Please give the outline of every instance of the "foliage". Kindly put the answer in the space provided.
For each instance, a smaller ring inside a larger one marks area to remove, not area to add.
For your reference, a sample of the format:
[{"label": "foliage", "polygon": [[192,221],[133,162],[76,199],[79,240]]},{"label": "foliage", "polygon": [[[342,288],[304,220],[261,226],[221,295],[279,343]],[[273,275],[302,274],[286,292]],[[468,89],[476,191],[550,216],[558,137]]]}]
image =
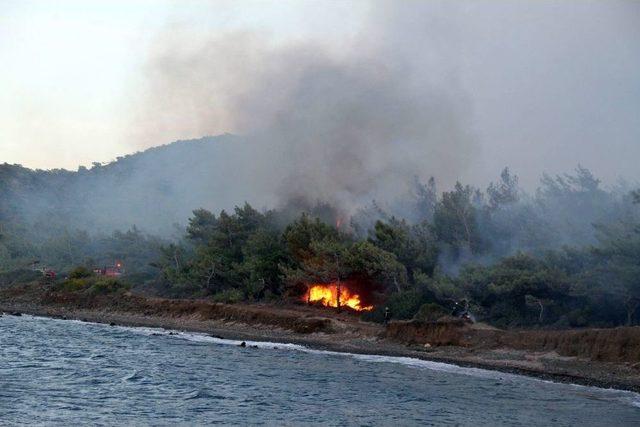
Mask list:
[{"label": "foliage", "polygon": [[39,272],[28,269],[18,269],[5,272],[0,272],[0,286],[9,286],[15,284],[32,282],[40,279],[43,275]]},{"label": "foliage", "polygon": [[339,232],[325,223],[321,222],[319,218],[311,219],[308,214],[303,213],[299,218],[286,227],[283,234],[289,252],[293,260],[297,262],[303,261],[312,255],[311,250],[311,243],[324,240],[329,241],[335,241],[339,240]]},{"label": "foliage", "polygon": [[238,303],[244,299],[244,295],[240,290],[236,289],[228,289],[218,293],[214,295],[212,299],[216,302],[229,303]]},{"label": "foliage", "polygon": [[[123,291],[129,287],[124,281],[96,276],[91,271],[122,262],[127,272],[123,278],[137,290],[174,297],[207,298],[224,302],[253,301],[300,301],[308,283],[350,282],[375,303],[375,309],[363,317],[382,322],[386,305],[395,319],[431,319],[448,312],[455,301],[469,300],[472,313],[479,319],[499,326],[540,327],[640,324],[640,193],[622,185],[607,190],[590,171],[580,166],[570,174],[543,177],[537,192],[529,194],[520,188],[518,177],[507,168],[484,190],[460,183],[438,195],[434,178],[422,183],[416,177],[393,205],[375,201],[359,209],[347,220],[341,206],[299,200],[279,211],[259,211],[247,203],[228,211],[195,210],[174,239],[162,239],[134,227],[119,231],[96,230],[79,220],[89,211],[100,211],[103,202],[71,203],[78,196],[55,190],[78,176],[66,171],[35,172],[13,165],[0,165],[0,286],[38,280],[49,267],[58,273],[57,289],[91,295]],[[91,180],[117,172],[113,166],[98,166],[77,173]],[[340,226],[333,225],[338,217],[343,220]]]},{"label": "foliage", "polygon": [[70,271],[69,276],[68,274],[69,279],[81,279],[93,276],[93,272],[87,268],[83,266],[79,266]]},{"label": "foliage", "polygon": [[96,276],[89,272],[83,267],[78,267],[73,270],[74,274],[72,278],[71,274],[67,279],[58,282],[55,286],[56,289],[65,292],[82,292],[88,295],[103,295],[121,292],[129,290],[132,286],[118,278]]},{"label": "foliage", "polygon": [[418,311],[422,304],[426,302],[423,295],[418,290],[411,290],[409,291],[397,292],[391,295],[386,302],[385,307],[389,308],[392,318],[397,319],[404,320],[413,318],[416,312]]},{"label": "foliage", "polygon": [[440,305],[436,303],[428,303],[422,304],[414,316],[414,319],[418,320],[427,321],[436,321],[442,317],[450,314],[450,311],[446,309]]},{"label": "foliage", "polygon": [[88,292],[92,294],[108,294],[126,291],[130,289],[130,285],[120,280],[113,278],[98,278],[89,286]]},{"label": "foliage", "polygon": [[57,289],[68,292],[75,292],[87,289],[90,285],[90,281],[84,277],[84,279],[80,278],[70,278],[64,281],[57,285]]},{"label": "foliage", "polygon": [[[541,317],[546,307],[549,320],[556,320],[566,309],[564,304],[570,288],[568,278],[562,271],[554,269],[543,262],[523,253],[505,259],[490,267],[471,267],[464,270],[460,279],[467,290],[467,294],[479,305],[486,318],[498,324],[517,326],[531,324],[545,320]],[[541,308],[538,312],[531,309],[532,300]]]},{"label": "foliage", "polygon": [[435,210],[433,223],[436,234],[439,240],[449,245],[457,251],[467,250],[473,253],[479,251],[481,244],[477,221],[477,209],[474,205],[473,198],[478,193],[470,186],[464,186],[458,182],[453,191],[443,193],[441,199],[436,206]]},{"label": "foliage", "polygon": [[382,249],[395,255],[398,260],[406,267],[410,278],[413,279],[416,272],[421,271],[431,275],[436,267],[438,256],[438,248],[436,239],[427,223],[422,223],[410,226],[403,220],[399,220],[393,217],[387,222],[377,221],[370,240],[373,244]]},{"label": "foliage", "polygon": [[408,281],[405,266],[397,260],[395,254],[384,250],[367,241],[353,243],[346,254],[345,261],[353,275],[357,275],[360,280],[369,283],[374,289],[394,289],[398,291],[407,287]]}]

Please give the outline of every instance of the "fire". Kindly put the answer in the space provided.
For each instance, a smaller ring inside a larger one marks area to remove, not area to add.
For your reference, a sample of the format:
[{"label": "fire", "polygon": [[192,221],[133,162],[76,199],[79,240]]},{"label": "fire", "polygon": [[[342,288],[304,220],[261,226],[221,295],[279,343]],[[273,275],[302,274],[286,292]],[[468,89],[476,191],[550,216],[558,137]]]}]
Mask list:
[{"label": "fire", "polygon": [[[334,283],[329,284],[311,284],[304,299],[310,303],[318,303],[328,307],[338,307],[338,285]],[[354,310],[359,311],[369,311],[373,309],[373,306],[362,306],[359,295],[353,294],[344,285],[340,287],[340,296],[339,300],[340,307],[349,307]]]}]

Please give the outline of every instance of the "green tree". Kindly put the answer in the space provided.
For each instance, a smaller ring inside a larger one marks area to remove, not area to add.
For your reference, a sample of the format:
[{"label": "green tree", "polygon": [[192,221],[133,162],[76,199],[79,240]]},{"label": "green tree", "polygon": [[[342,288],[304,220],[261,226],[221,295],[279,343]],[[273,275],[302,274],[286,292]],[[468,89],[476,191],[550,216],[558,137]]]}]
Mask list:
[{"label": "green tree", "polygon": [[411,188],[411,195],[415,203],[416,217],[419,222],[428,221],[432,221],[435,210],[438,201],[437,194],[436,183],[434,177],[430,177],[426,184],[420,182],[417,176],[415,176]]},{"label": "green tree", "polygon": [[520,198],[520,191],[518,183],[518,177],[510,172],[509,168],[504,168],[500,176],[500,180],[496,183],[491,183],[487,189],[487,194],[489,198],[489,207],[493,210],[497,209],[502,206],[511,205],[518,202]]},{"label": "green tree", "polygon": [[298,267],[292,268],[282,268],[291,295],[299,295],[306,291],[305,286],[312,283],[332,283],[336,284],[338,297],[337,304],[338,310],[341,306],[340,301],[341,289],[343,282],[353,273],[347,260],[348,243],[329,237],[319,240],[312,240],[305,251],[306,257],[299,262]]},{"label": "green tree", "polygon": [[287,226],[283,234],[289,252],[295,262],[302,262],[314,254],[310,244],[327,239],[339,241],[339,234],[337,230],[316,218],[312,219],[304,212],[297,220]]},{"label": "green tree", "polygon": [[187,237],[191,240],[198,243],[205,243],[210,239],[214,232],[217,224],[217,220],[214,214],[207,210],[203,209],[198,209],[193,211],[193,215],[189,220],[189,224],[187,228]]},{"label": "green tree", "polygon": [[[631,325],[640,305],[640,228],[637,224],[620,223],[609,227],[599,226],[599,232],[600,245],[592,250],[599,260],[591,277],[591,288],[598,288],[599,294],[604,294],[619,301],[626,313],[626,324]],[[606,287],[602,285],[606,283]]]},{"label": "green tree", "polygon": [[367,241],[364,241],[355,243],[348,248],[344,261],[351,273],[370,283],[377,288],[387,289],[391,288],[400,291],[407,286],[407,273],[404,265],[398,261],[395,255],[382,249]]},{"label": "green tree", "polygon": [[268,291],[273,295],[277,295],[281,294],[282,272],[280,266],[288,261],[286,247],[280,235],[273,230],[265,229],[259,229],[247,239],[247,241],[243,248],[243,260],[239,267],[242,273],[247,292],[253,298],[260,298]]},{"label": "green tree", "polygon": [[473,253],[479,252],[480,246],[480,240],[477,228],[476,217],[476,208],[473,203],[474,189],[468,185],[464,186],[458,182],[453,191],[443,193],[442,198],[436,207],[434,217],[434,227],[439,240],[457,249],[464,248],[468,249]]},{"label": "green tree", "polygon": [[[528,255],[520,253],[514,256],[505,258],[493,266],[487,267],[476,266],[465,269],[461,275],[460,280],[465,286],[470,297],[486,310],[488,319],[495,321],[501,324],[526,324],[541,321],[548,323],[556,320],[567,311],[563,306],[568,302],[570,291],[570,282],[568,276],[562,271],[549,267],[542,261]],[[544,319],[539,318],[545,310],[549,316]],[[532,315],[532,302],[536,304],[535,315]],[[549,312],[551,304],[557,309],[553,312]]]},{"label": "green tree", "polygon": [[432,275],[437,263],[439,253],[436,239],[431,230],[430,226],[424,222],[416,225],[410,226],[403,220],[393,217],[387,222],[380,221],[376,222],[370,241],[376,246],[386,251],[395,255],[400,263],[406,267],[410,280],[413,280],[416,273],[421,272]]},{"label": "green tree", "polygon": [[[239,286],[243,283],[247,283],[246,275],[251,275],[251,270],[245,262],[246,248],[250,239],[257,231],[270,226],[268,214],[261,213],[246,204],[241,207],[236,207],[233,214],[229,214],[224,210],[217,216],[206,210],[200,209],[195,211],[187,229],[187,238],[194,246],[193,258],[187,268],[189,278],[195,278],[200,287],[210,293],[214,293]],[[255,258],[248,261],[255,263]]]}]

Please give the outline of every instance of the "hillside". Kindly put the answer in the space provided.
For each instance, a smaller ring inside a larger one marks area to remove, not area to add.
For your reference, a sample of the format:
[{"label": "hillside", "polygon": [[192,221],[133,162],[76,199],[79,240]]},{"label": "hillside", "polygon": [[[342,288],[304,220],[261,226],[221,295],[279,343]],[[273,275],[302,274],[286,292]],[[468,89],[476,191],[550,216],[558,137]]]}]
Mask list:
[{"label": "hillside", "polygon": [[170,233],[173,223],[184,223],[194,208],[202,207],[214,210],[227,209],[250,199],[257,207],[269,202],[269,196],[263,191],[265,183],[252,180],[250,170],[243,168],[252,154],[250,144],[240,138],[228,135],[176,142],[122,157],[106,165],[95,164],[91,169],[80,167],[78,171],[55,170],[32,170],[18,165],[0,164],[0,220],[11,223],[17,220],[29,224],[52,224],[65,227],[107,232],[117,229],[127,229],[133,225],[145,231],[163,235]]}]

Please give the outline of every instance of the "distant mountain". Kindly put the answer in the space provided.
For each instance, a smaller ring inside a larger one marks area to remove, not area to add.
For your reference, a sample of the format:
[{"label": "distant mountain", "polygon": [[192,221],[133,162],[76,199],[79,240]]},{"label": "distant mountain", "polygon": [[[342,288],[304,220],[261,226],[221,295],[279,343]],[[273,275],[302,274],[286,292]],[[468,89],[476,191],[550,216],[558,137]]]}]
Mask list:
[{"label": "distant mountain", "polygon": [[176,142],[122,157],[106,165],[96,165],[89,169],[82,167],[76,172],[61,170],[32,170],[18,165],[0,164],[0,220],[33,224],[59,226],[99,231],[130,228],[133,224],[146,231],[164,234],[170,232],[173,223],[185,223],[193,209],[202,207],[214,210],[227,209],[247,201],[260,208],[274,201],[271,183],[255,179],[250,166],[255,147],[241,137],[226,135]]}]

